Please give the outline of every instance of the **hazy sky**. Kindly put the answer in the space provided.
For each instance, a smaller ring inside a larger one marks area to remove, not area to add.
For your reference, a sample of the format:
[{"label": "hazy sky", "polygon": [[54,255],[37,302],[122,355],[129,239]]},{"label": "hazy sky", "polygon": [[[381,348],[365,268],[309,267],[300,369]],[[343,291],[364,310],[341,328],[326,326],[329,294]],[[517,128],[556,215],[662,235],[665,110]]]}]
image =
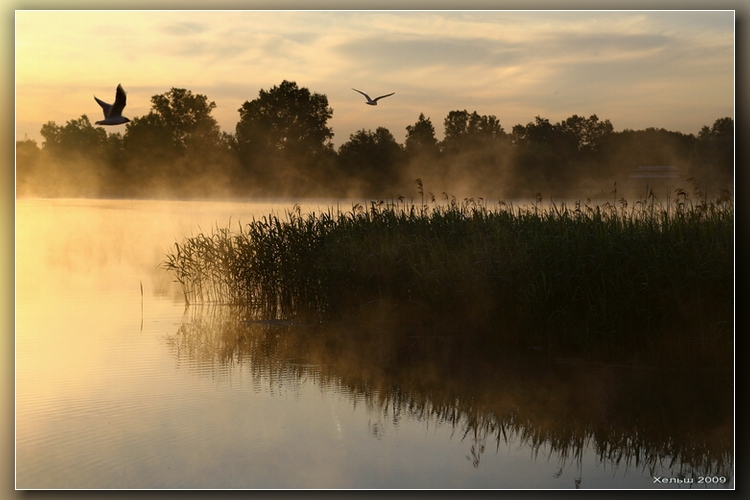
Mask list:
[{"label": "hazy sky", "polygon": [[[176,87],[205,95],[218,105],[213,114],[224,132],[234,133],[241,105],[286,79],[328,97],[333,113],[334,144],[338,147],[359,129],[388,128],[399,143],[405,142],[406,126],[414,124],[421,112],[431,119],[439,139],[443,137],[443,120],[452,109],[496,116],[506,131],[540,116],[556,123],[574,114],[610,119],[616,131],[652,127],[697,134],[701,127],[725,116],[734,117],[734,12],[730,11],[270,11],[19,11],[15,12],[16,138],[42,140],[38,130],[50,120],[60,125],[86,114],[92,123],[102,117],[93,95],[112,103],[116,84],[121,83],[129,95],[125,115],[131,118],[148,114],[152,96]],[[396,92],[373,108],[351,86],[375,96]],[[108,132],[125,132],[125,126],[107,127]]]}]

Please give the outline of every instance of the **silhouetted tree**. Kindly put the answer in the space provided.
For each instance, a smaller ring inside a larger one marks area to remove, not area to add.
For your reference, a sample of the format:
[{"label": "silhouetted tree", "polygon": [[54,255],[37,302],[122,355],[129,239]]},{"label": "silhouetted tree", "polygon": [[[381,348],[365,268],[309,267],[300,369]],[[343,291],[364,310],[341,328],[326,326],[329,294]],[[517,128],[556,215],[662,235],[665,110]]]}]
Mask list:
[{"label": "silhouetted tree", "polygon": [[129,178],[132,184],[132,191],[152,194],[156,192],[183,195],[207,196],[216,190],[226,192],[234,167],[233,157],[228,140],[221,132],[217,121],[211,114],[217,105],[205,96],[185,89],[172,88],[169,92],[151,97],[152,108],[146,116],[133,118],[127,127],[123,142],[126,170],[124,177]]},{"label": "silhouetted tree", "polygon": [[78,159],[78,156],[83,155],[89,159],[98,159],[106,154],[107,131],[100,127],[93,127],[87,116],[83,114],[80,118],[68,121],[65,126],[57,126],[55,122],[49,122],[41,127],[41,134],[44,139],[43,148],[61,159]]},{"label": "silhouetted tree", "polygon": [[653,128],[615,132],[609,120],[574,115],[556,124],[538,116],[528,124],[514,126],[511,134],[506,134],[496,117],[460,110],[449,112],[444,121],[444,141],[437,142],[433,123],[421,113],[416,123],[407,127],[404,147],[398,144],[387,129],[359,130],[335,153],[331,141],[333,133],[327,122],[333,116],[326,97],[285,81],[267,91],[261,89],[257,99],[243,103],[235,135],[222,132],[212,114],[216,104],[203,95],[176,88],[151,98],[152,108],[146,116],[132,118],[124,134],[93,126],[85,114],[60,126],[51,121],[43,125],[40,132],[44,140],[40,149],[33,140],[16,141],[16,178],[18,195],[67,196],[129,196],[161,194],[166,196],[264,193],[313,195],[343,193],[339,180],[361,188],[364,196],[384,196],[395,194],[394,188],[411,188],[414,177],[422,178],[427,189],[452,191],[455,186],[468,190],[502,188],[502,196],[521,196],[553,186],[557,196],[565,196],[565,186],[586,178],[608,190],[613,181],[625,180],[639,166],[675,166],[681,169],[681,178],[693,177],[699,187],[729,188],[734,180],[734,120],[726,116],[703,128],[697,136]]},{"label": "silhouetted tree", "polygon": [[98,196],[107,194],[104,188],[110,176],[110,163],[111,155],[106,131],[100,127],[94,127],[86,115],[69,121],[62,127],[51,121],[43,125],[40,132],[44,139],[41,158],[34,176],[34,182],[40,190],[38,194],[46,196]]},{"label": "silhouetted tree", "polygon": [[589,158],[599,151],[602,141],[606,139],[614,130],[612,125],[609,120],[600,121],[596,114],[586,118],[574,115],[561,122],[560,127],[561,131],[574,137],[577,143],[577,149],[581,153],[582,157]]},{"label": "silhouetted tree", "polygon": [[[588,174],[593,179],[601,179],[603,192],[609,192],[614,182],[618,182],[618,190],[624,198],[642,197],[652,193],[659,197],[666,196],[682,183],[688,175],[686,170],[689,165],[690,155],[696,138],[692,135],[650,127],[644,130],[635,130],[627,129],[607,136],[600,141],[600,149],[597,155],[597,170]],[[678,178],[661,177],[659,173],[643,178],[630,176],[638,172],[639,167],[650,167],[676,167]]]},{"label": "silhouetted tree", "polygon": [[565,127],[560,124],[552,124],[548,119],[537,116],[534,121],[524,125],[515,125],[512,130],[512,139],[514,146],[515,166],[517,183],[521,185],[534,186],[530,189],[543,190],[548,188],[566,186],[575,175],[573,167],[575,161],[579,159],[579,149],[580,139],[570,126]]},{"label": "silhouetted tree", "polygon": [[387,191],[399,185],[401,178],[401,172],[406,158],[405,153],[388,129],[379,126],[375,132],[363,129],[350,136],[349,140],[339,148],[338,156],[341,168],[354,181],[360,183],[364,195],[373,196],[388,195]]},{"label": "silhouetted tree", "polygon": [[621,132],[613,134],[603,141],[601,148],[603,161],[618,165],[618,169],[623,172],[632,170],[640,166],[686,166],[694,146],[695,136],[651,127],[644,130],[636,130],[626,129]]},{"label": "silhouetted tree", "polygon": [[257,99],[245,102],[239,110],[240,119],[236,127],[234,142],[245,174],[252,180],[258,180],[280,188],[290,182],[319,182],[327,166],[333,155],[331,140],[333,133],[327,122],[333,115],[325,94],[312,93],[306,88],[299,88],[296,83],[284,80],[280,85],[272,87],[269,91],[261,89]]},{"label": "silhouetted tree", "polygon": [[510,151],[506,133],[494,115],[480,115],[475,111],[470,113],[466,110],[456,110],[448,113],[444,121],[444,139],[440,142],[441,158],[437,185],[433,186],[435,190],[454,193],[459,186],[475,194],[479,190],[488,195],[496,193],[497,186],[504,183],[505,167]]},{"label": "silhouetted tree", "polygon": [[42,153],[35,140],[25,138],[24,140],[16,141],[16,194],[19,196],[35,195],[34,187],[35,175],[40,164],[40,160]]},{"label": "silhouetted tree", "polygon": [[696,141],[691,164],[691,175],[700,183],[712,184],[716,187],[727,188],[733,184],[734,175],[735,155],[734,139],[735,131],[733,118],[725,117],[716,120],[711,127],[704,126],[699,133]]},{"label": "silhouetted tree", "polygon": [[420,156],[433,157],[437,154],[438,150],[437,146],[438,142],[435,136],[435,129],[430,119],[425,117],[421,112],[418,119],[414,125],[406,126],[407,134],[405,141],[405,149],[409,156],[413,158]]},{"label": "silhouetted tree", "polygon": [[505,133],[497,118],[493,115],[480,115],[475,111],[470,114],[465,110],[461,111],[450,111],[444,121],[445,132],[441,147],[446,154],[453,154],[485,146],[501,139]]},{"label": "silhouetted tree", "polygon": [[423,179],[426,184],[432,188],[436,186],[445,184],[445,163],[441,161],[441,156],[437,138],[435,136],[435,129],[430,119],[425,117],[421,112],[416,124],[405,127],[407,132],[404,146],[408,160],[409,179],[414,179],[418,178]]},{"label": "silhouetted tree", "polygon": [[[565,177],[572,187],[584,180],[591,178],[602,178],[606,170],[602,164],[601,157],[601,149],[608,139],[614,132],[613,126],[609,120],[600,121],[597,115],[592,115],[588,118],[574,115],[558,123],[559,133],[565,139],[560,139],[565,144],[567,157],[564,161]],[[561,193],[569,186],[559,186]],[[572,148],[575,143],[575,150]]]},{"label": "silhouetted tree", "polygon": [[195,94],[185,89],[172,88],[168,93],[153,96],[151,114],[157,116],[170,135],[173,147],[177,150],[185,150],[195,146],[203,147],[216,144],[219,140],[220,132],[217,121],[210,114],[217,107],[213,101],[209,101],[205,95]]},{"label": "silhouetted tree", "polygon": [[121,191],[123,186],[130,180],[125,176],[125,161],[126,161],[124,136],[119,132],[107,133],[106,146],[106,162],[108,166],[108,175],[106,181],[102,186],[103,191],[102,195],[117,197],[122,195]]}]

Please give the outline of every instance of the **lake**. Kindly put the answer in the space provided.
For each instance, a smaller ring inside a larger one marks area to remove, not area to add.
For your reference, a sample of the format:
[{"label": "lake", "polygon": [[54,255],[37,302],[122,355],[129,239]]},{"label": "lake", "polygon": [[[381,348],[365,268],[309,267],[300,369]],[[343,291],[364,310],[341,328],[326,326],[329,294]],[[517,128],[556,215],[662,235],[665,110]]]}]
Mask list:
[{"label": "lake", "polygon": [[349,210],[351,200],[263,200],[255,202],[211,202],[140,200],[23,199],[16,202],[16,489],[601,489],[734,488],[733,386],[710,380],[664,374],[654,367],[633,368],[568,360],[519,361],[513,354],[494,363],[457,357],[435,337],[415,332],[409,338],[416,356],[395,356],[376,333],[358,341],[367,325],[312,325],[258,318],[239,306],[186,305],[181,289],[160,266],[169,250],[186,236],[288,210],[297,202],[304,213],[337,204]]}]

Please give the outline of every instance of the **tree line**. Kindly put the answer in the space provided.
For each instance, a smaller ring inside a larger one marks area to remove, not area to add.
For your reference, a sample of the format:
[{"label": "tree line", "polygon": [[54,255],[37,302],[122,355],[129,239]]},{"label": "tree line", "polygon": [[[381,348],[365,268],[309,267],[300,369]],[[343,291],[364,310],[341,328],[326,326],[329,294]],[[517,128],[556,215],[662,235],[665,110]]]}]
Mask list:
[{"label": "tree line", "polygon": [[18,196],[114,197],[158,197],[187,198],[277,196],[392,197],[413,192],[416,178],[435,193],[474,193],[478,196],[525,197],[550,188],[557,196],[589,196],[610,188],[616,181],[625,186],[632,172],[642,166],[673,166],[684,177],[708,189],[730,189],[734,175],[734,119],[721,117],[695,135],[654,128],[616,132],[609,120],[575,115],[555,124],[539,116],[525,125],[518,124],[506,131],[495,116],[461,110],[450,111],[443,121],[444,139],[438,141],[432,121],[421,113],[414,124],[406,126],[403,145],[384,127],[357,130],[336,150],[332,143],[333,131],[328,122],[334,114],[326,96],[285,80],[242,105],[234,134],[222,131],[212,113],[217,105],[202,94],[176,88],[152,97],[149,114],[131,119],[123,132],[107,133],[104,128],[93,126],[86,114],[61,126],[52,121],[41,126],[42,146],[29,139],[16,142],[16,188]]}]

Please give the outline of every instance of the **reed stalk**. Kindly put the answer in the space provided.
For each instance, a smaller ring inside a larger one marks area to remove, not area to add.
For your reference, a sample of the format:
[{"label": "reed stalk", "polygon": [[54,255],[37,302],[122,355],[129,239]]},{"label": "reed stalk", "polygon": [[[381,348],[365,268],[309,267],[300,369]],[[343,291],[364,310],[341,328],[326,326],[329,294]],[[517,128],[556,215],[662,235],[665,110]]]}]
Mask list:
[{"label": "reed stalk", "polygon": [[556,352],[594,352],[621,356],[669,351],[685,357],[704,351],[724,360],[733,348],[734,260],[734,204],[727,194],[714,200],[693,199],[683,190],[677,190],[674,197],[659,201],[653,193],[632,203],[622,199],[599,205],[583,202],[523,206],[501,203],[489,206],[481,199],[436,201],[420,187],[420,205],[400,198],[353,206],[351,210],[303,214],[297,205],[283,217],[270,215],[235,229],[218,227],[176,243],[163,265],[182,285],[187,301],[252,304],[264,316],[278,318],[313,316],[321,320],[356,316],[369,304],[398,304],[406,319],[428,325],[442,325],[468,341],[478,339],[497,346],[516,345]]}]

